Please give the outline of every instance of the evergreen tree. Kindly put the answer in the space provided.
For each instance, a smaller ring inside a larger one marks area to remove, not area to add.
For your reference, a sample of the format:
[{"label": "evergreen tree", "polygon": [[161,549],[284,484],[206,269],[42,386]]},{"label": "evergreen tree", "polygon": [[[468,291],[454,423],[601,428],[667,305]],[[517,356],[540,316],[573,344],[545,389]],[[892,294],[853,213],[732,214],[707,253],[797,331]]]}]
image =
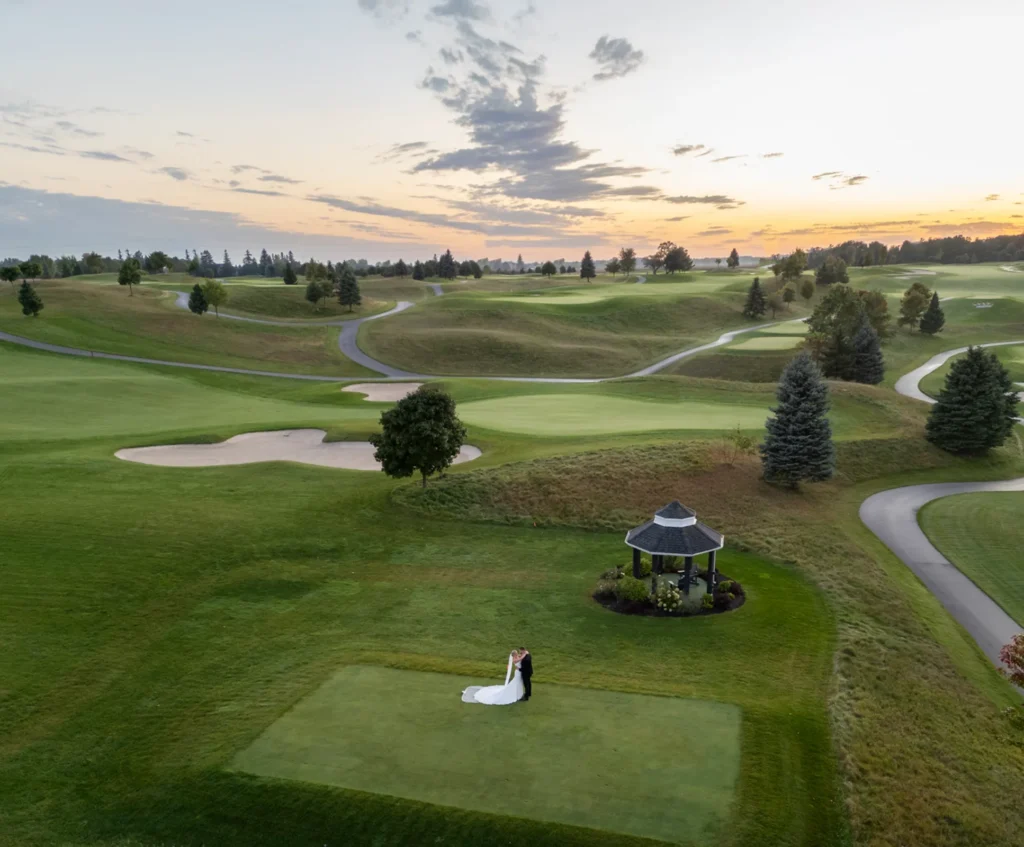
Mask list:
[{"label": "evergreen tree", "polygon": [[43,302],[34,288],[27,280],[24,280],[19,288],[17,299],[22,308],[22,315],[36,317],[43,308]]},{"label": "evergreen tree", "polygon": [[933,335],[941,331],[945,322],[944,313],[941,308],[937,291],[933,293],[929,306],[920,320],[919,328],[921,332],[929,335]]},{"label": "evergreen tree", "polygon": [[777,391],[778,405],[771,410],[775,415],[766,422],[767,435],[760,449],[765,480],[796,488],[800,481],[823,481],[831,478],[835,469],[835,450],[828,416],[829,402],[828,388],[818,367],[807,352],[803,352],[790,363],[782,374]]},{"label": "evergreen tree", "polygon": [[586,251],[581,263],[580,277],[584,279],[589,283],[596,275],[595,263],[592,258],[590,251]]},{"label": "evergreen tree", "polygon": [[265,248],[260,251],[261,253],[259,263],[259,272],[262,276],[267,277],[271,276],[273,272],[273,263]]},{"label": "evergreen tree", "polygon": [[944,387],[931,411],[926,427],[926,436],[929,441],[942,449],[955,454],[981,454],[1001,445],[1012,432],[1016,417],[1017,394],[1006,370],[994,354],[986,354],[981,347],[971,347],[965,356],[955,360],[946,378]]},{"label": "evergreen tree", "polygon": [[470,264],[471,273],[474,279],[481,279],[483,275],[483,271],[479,264],[476,260],[471,260],[469,264]]},{"label": "evergreen tree", "polygon": [[320,282],[316,279],[309,279],[305,291],[305,299],[313,305],[315,310],[319,308],[319,302],[323,296]]},{"label": "evergreen tree", "polygon": [[283,282],[287,285],[295,285],[297,282],[297,276],[291,262],[286,262],[283,273]]},{"label": "evergreen tree", "polygon": [[424,266],[422,262],[418,260],[416,260],[413,267],[412,273],[412,277],[414,280],[421,281],[425,279]]},{"label": "evergreen tree", "polygon": [[743,313],[744,316],[751,319],[757,319],[763,317],[766,311],[767,304],[766,304],[763,290],[761,287],[759,277],[755,277],[749,289],[747,298]]},{"label": "evergreen tree", "polygon": [[903,295],[900,307],[900,316],[897,321],[898,326],[908,326],[911,330],[917,327],[926,309],[933,294],[922,282],[914,282]]},{"label": "evergreen tree", "polygon": [[224,277],[229,277],[234,275],[235,271],[227,250],[225,250],[223,256],[223,262],[221,268],[221,275]]},{"label": "evergreen tree", "polygon": [[852,379],[858,382],[871,385],[878,385],[883,381],[885,365],[878,334],[864,314],[860,327],[853,339],[854,357]]},{"label": "evergreen tree", "polygon": [[188,300],[188,308],[193,314],[201,315],[208,311],[208,305],[201,285],[196,282],[193,287]]},{"label": "evergreen tree", "polygon": [[142,274],[139,260],[133,257],[124,261],[119,271],[118,278],[119,285],[123,286],[128,285],[130,292],[130,296],[133,296],[133,286],[141,283]]},{"label": "evergreen tree", "polygon": [[456,414],[456,404],[448,394],[428,387],[423,387],[400,400],[393,408],[381,414],[381,433],[371,435],[369,439],[375,450],[375,459],[380,462],[385,473],[396,478],[408,477],[417,471],[421,473],[423,487],[431,474],[444,471],[458,455],[465,438],[465,429]]},{"label": "evergreen tree", "polygon": [[441,256],[437,263],[437,276],[443,279],[454,280],[457,275],[457,264],[452,255],[450,250],[446,250],[445,254]]},{"label": "evergreen tree", "polygon": [[817,347],[821,369],[824,376],[828,378],[835,378],[849,381],[855,379],[856,371],[856,351],[852,337],[843,326],[836,326],[829,335],[825,336],[821,345]]},{"label": "evergreen tree", "polygon": [[399,259],[395,264],[393,268],[395,275],[401,278],[403,278],[408,275],[409,271],[407,266],[403,259]]},{"label": "evergreen tree", "polygon": [[339,279],[338,292],[338,297],[339,303],[343,306],[347,306],[350,312],[352,311],[355,306],[361,305],[361,295],[359,287],[355,277],[346,264]]},{"label": "evergreen tree", "polygon": [[727,264],[729,268],[736,268],[739,266],[740,262],[739,256],[736,248],[733,247],[727,260]]}]

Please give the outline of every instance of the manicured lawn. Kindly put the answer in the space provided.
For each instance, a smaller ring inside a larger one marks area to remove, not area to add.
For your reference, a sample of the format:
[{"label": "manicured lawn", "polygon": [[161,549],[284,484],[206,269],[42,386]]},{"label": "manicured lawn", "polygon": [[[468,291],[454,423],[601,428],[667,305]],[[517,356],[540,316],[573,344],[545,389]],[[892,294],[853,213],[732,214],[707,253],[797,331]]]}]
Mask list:
[{"label": "manicured lawn", "polygon": [[783,350],[797,348],[804,340],[795,333],[775,336],[763,336],[751,338],[731,345],[732,349],[739,350]]},{"label": "manicured lawn", "polygon": [[[273,724],[232,762],[233,768],[262,776],[314,782],[502,815],[511,815],[682,843],[707,842],[713,833],[725,833],[739,772],[741,711],[736,706],[689,699],[656,697],[550,684],[536,686],[531,702],[504,707],[484,707],[462,703],[458,694],[468,685],[500,683],[503,671],[497,659],[490,680],[356,665],[342,669]],[[643,803],[636,795],[642,785]]]},{"label": "manicured lawn", "polygon": [[288,286],[281,284],[277,286],[258,285],[248,286],[234,285],[229,290],[229,301],[222,311],[263,318],[307,321],[338,320],[348,320],[378,314],[394,306],[394,301],[384,300],[363,296],[361,306],[350,312],[348,307],[344,307],[333,297],[319,303],[315,309],[305,298],[305,285]]},{"label": "manicured lawn", "polygon": [[1001,606],[1010,616],[1024,627],[1024,563],[1021,528],[1024,524],[1024,495],[1017,493],[992,493],[984,492],[947,497],[934,501],[923,508],[919,517],[922,528],[942,553]]}]

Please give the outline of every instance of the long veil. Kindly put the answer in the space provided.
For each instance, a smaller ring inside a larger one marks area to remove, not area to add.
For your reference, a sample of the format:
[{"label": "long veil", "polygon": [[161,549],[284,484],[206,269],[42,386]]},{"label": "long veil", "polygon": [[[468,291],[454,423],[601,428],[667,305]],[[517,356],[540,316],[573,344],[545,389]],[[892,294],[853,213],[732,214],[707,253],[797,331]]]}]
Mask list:
[{"label": "long veil", "polygon": [[508,685],[512,675],[514,663],[513,656],[510,652],[505,681],[504,685]]}]

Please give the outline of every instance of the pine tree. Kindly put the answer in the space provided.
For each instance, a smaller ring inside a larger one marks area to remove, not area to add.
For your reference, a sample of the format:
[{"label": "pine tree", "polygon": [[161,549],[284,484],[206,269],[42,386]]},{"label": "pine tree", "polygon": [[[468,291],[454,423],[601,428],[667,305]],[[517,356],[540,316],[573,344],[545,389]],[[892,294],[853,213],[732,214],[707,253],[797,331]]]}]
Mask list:
[{"label": "pine tree", "polygon": [[596,275],[596,271],[595,264],[592,258],[590,251],[586,251],[581,263],[580,277],[584,279],[589,283]]},{"label": "pine tree", "polygon": [[43,309],[43,302],[34,288],[27,280],[24,280],[21,285],[18,291],[18,301],[22,308],[23,315],[28,316],[37,317],[39,312]]},{"label": "pine tree", "polygon": [[273,271],[273,263],[264,247],[261,251],[259,262],[259,272],[262,276],[267,277],[271,275]]},{"label": "pine tree", "polygon": [[763,317],[766,311],[766,304],[763,290],[761,287],[759,277],[755,277],[749,289],[746,303],[743,312],[744,316],[751,319],[757,319]]},{"label": "pine tree", "polygon": [[320,283],[317,279],[309,279],[305,292],[305,299],[313,305],[314,309],[318,309],[319,302],[322,298],[322,291]]},{"label": "pine tree", "polygon": [[921,332],[929,335],[933,335],[941,331],[945,322],[944,313],[940,305],[938,293],[934,292],[927,310],[922,317],[920,321],[919,328]]},{"label": "pine tree", "polygon": [[450,250],[446,250],[445,254],[438,260],[437,276],[444,279],[454,280],[457,275],[457,264],[452,255]]},{"label": "pine tree", "polygon": [[193,287],[188,300],[188,308],[193,314],[201,315],[208,311],[208,305],[201,285],[197,283]]},{"label": "pine tree", "polygon": [[727,260],[727,264],[729,268],[736,268],[739,266],[740,262],[739,256],[736,248],[733,248]]},{"label": "pine tree", "polygon": [[767,435],[760,449],[765,480],[796,488],[800,481],[822,481],[832,478],[835,468],[835,450],[828,416],[829,402],[828,388],[818,367],[807,352],[803,352],[790,363],[782,374],[777,391],[778,405],[771,410],[775,415],[766,422]]},{"label": "pine tree", "polygon": [[853,339],[841,326],[837,326],[824,340],[819,350],[820,366],[824,377],[846,380],[854,380],[856,373],[856,352]]},{"label": "pine tree", "polygon": [[297,276],[291,262],[285,264],[283,275],[283,282],[287,285],[293,285],[297,283]]},{"label": "pine tree", "polygon": [[359,287],[355,277],[351,270],[345,265],[339,281],[338,290],[338,298],[340,305],[348,307],[350,312],[353,311],[354,306],[361,305],[361,295]]},{"label": "pine tree", "polygon": [[412,278],[417,281],[423,281],[425,278],[424,265],[420,260],[416,260],[413,267],[412,274]]},{"label": "pine tree", "polygon": [[854,358],[852,379],[863,384],[878,385],[883,381],[885,365],[878,334],[865,315],[861,325],[853,339]]},{"label": "pine tree", "polygon": [[971,347],[965,356],[955,360],[946,378],[944,387],[931,411],[926,427],[926,436],[929,441],[942,449],[955,454],[982,454],[1003,444],[1012,431],[1016,418],[1017,394],[1006,370],[994,354],[986,354],[981,347]]}]

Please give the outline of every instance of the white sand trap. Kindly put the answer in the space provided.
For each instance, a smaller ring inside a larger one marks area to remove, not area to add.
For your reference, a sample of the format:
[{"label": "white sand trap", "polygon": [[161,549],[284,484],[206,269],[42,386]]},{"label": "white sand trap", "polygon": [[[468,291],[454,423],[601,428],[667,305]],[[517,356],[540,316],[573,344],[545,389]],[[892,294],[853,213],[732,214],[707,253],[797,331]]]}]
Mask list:
[{"label": "white sand trap", "polygon": [[[217,444],[185,444],[123,449],[116,452],[115,456],[120,459],[144,464],[171,467],[206,467],[248,464],[275,461],[288,461],[341,469],[379,471],[381,466],[374,458],[374,447],[368,442],[347,441],[324,443],[325,431],[317,429],[297,429],[280,431],[248,433],[236,436]],[[482,455],[478,448],[464,445],[453,463],[458,464],[474,460]]]},{"label": "white sand trap", "polygon": [[364,400],[374,402],[396,402],[420,388],[423,383],[409,382],[383,382],[381,383],[370,383],[349,385],[342,388],[342,391],[366,394]]},{"label": "white sand trap", "polygon": [[1003,271],[1013,273],[1024,273],[1023,269],[1019,268],[1008,265],[1006,265],[999,268]]}]

